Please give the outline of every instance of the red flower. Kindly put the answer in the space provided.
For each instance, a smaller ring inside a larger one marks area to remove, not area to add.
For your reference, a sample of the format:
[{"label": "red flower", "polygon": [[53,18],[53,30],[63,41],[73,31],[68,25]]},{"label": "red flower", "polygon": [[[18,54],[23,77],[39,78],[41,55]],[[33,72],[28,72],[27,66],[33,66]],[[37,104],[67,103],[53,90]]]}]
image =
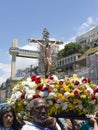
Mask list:
[{"label": "red flower", "polygon": [[88,83],[92,82],[91,81],[90,77],[89,79],[88,77]]},{"label": "red flower", "polygon": [[33,99],[41,97],[37,94],[35,94],[34,96],[33,94]]},{"label": "red flower", "polygon": [[83,83],[87,83],[88,81],[85,77],[82,81]]},{"label": "red flower", "polygon": [[31,80],[34,81],[35,81],[36,77],[36,75],[32,75],[34,76],[31,76]]},{"label": "red flower", "polygon": [[63,81],[59,81],[59,84],[62,85],[63,85]]},{"label": "red flower", "polygon": [[37,89],[41,91],[46,91],[47,89],[50,93],[52,90],[50,88],[44,87],[40,85],[40,86],[37,87]]},{"label": "red flower", "polygon": [[36,88],[41,91],[41,89],[44,87],[41,85]]},{"label": "red flower", "polygon": [[46,91],[44,90],[47,89],[42,86],[38,86],[38,88],[37,89],[41,91]]},{"label": "red flower", "polygon": [[75,81],[74,84],[75,85],[79,85],[80,84],[79,81]]},{"label": "red flower", "polygon": [[98,92],[98,88],[95,88],[94,90],[94,94]]},{"label": "red flower", "polygon": [[96,99],[95,95],[92,95],[92,100],[96,100]]},{"label": "red flower", "polygon": [[51,88],[47,88],[49,92],[52,92],[52,89]]},{"label": "red flower", "polygon": [[25,94],[23,93],[22,92],[21,99],[25,99]]},{"label": "red flower", "polygon": [[41,82],[41,77],[39,75],[37,78],[36,76],[35,83],[37,84]]},{"label": "red flower", "polygon": [[52,76],[50,76],[49,79],[53,80],[55,78]]},{"label": "red flower", "polygon": [[74,91],[74,95],[77,96],[79,95],[80,91],[79,89],[75,89]]}]

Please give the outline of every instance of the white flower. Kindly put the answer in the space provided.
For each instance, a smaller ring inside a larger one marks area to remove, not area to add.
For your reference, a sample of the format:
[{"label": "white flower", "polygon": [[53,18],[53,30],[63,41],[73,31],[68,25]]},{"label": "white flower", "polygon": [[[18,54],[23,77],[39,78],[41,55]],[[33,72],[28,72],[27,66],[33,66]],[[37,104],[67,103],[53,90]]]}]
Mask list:
[{"label": "white flower", "polygon": [[28,103],[28,99],[27,102],[25,99],[24,101],[24,105],[27,105]]},{"label": "white flower", "polygon": [[20,99],[22,93],[19,91],[18,90],[15,94],[15,98],[18,99]]},{"label": "white flower", "polygon": [[26,86],[30,88],[34,88],[32,87],[36,85],[35,82],[23,81],[22,84],[22,86]]},{"label": "white flower", "polygon": [[31,77],[29,77],[28,76],[27,81],[32,82]]},{"label": "white flower", "polygon": [[44,97],[44,92],[40,91],[39,94],[39,96]]},{"label": "white flower", "polygon": [[70,97],[70,93],[69,92],[65,92],[64,94],[66,97]]},{"label": "white flower", "polygon": [[58,98],[56,102],[58,103],[61,103],[61,100],[59,99]]},{"label": "white flower", "polygon": [[68,103],[66,102],[62,103],[61,102],[62,110],[66,110],[68,106]]},{"label": "white flower", "polygon": [[23,90],[24,92],[28,92],[30,90],[28,86],[24,86]]},{"label": "white flower", "polygon": [[81,111],[83,109],[83,105],[81,104],[78,105],[78,106]]},{"label": "white flower", "polygon": [[95,104],[95,100],[93,100],[89,103],[94,104]]},{"label": "white flower", "polygon": [[83,108],[82,104],[79,104],[75,106],[75,108],[79,108],[81,111]]},{"label": "white flower", "polygon": [[47,98],[49,99],[53,99],[55,95],[56,96],[57,95],[53,92],[52,92],[50,93],[49,94]]},{"label": "white flower", "polygon": [[56,75],[52,75],[53,79],[54,77],[53,81],[58,81],[58,77]]},{"label": "white flower", "polygon": [[19,90],[20,90],[19,85],[18,83],[13,89],[12,92],[13,90],[13,94],[14,93]]},{"label": "white flower", "polygon": [[85,89],[91,93],[89,94],[93,94],[93,89],[89,87],[85,87],[88,89]]},{"label": "white flower", "polygon": [[48,104],[51,105],[53,105],[53,101],[52,100],[48,100]]},{"label": "white flower", "polygon": [[32,99],[32,98],[35,93],[35,91],[33,90],[30,90],[26,91],[26,93],[25,98],[30,99],[28,100]]},{"label": "white flower", "polygon": [[98,98],[98,93],[95,93],[95,97]]},{"label": "white flower", "polygon": [[57,109],[60,107],[60,104],[56,103],[54,104]]},{"label": "white flower", "polygon": [[48,87],[55,88],[55,85],[53,84],[52,85],[48,85],[50,86]]}]

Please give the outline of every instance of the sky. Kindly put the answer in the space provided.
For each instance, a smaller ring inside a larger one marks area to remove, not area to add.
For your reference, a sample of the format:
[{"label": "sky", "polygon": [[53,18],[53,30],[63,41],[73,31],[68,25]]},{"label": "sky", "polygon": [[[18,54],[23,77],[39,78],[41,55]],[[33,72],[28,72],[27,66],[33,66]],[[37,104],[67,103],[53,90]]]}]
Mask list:
[{"label": "sky", "polygon": [[[64,44],[61,48],[60,46],[61,50],[65,44],[74,41],[77,36],[79,36],[88,31],[92,28],[96,26],[98,26],[98,0],[7,0],[0,0],[0,84],[1,84],[7,80],[11,75],[11,56],[9,53],[9,49],[12,45],[13,38],[18,40],[18,47],[20,48],[33,50],[37,50],[37,45],[33,43],[29,43],[28,40],[29,38],[38,39],[42,39],[42,33],[44,28],[48,28],[47,29],[50,34],[48,38],[57,40],[65,42],[64,43]],[[16,62],[16,70],[18,69],[22,69],[28,67],[32,64],[36,64],[38,60],[26,58],[21,58],[17,57]]]}]

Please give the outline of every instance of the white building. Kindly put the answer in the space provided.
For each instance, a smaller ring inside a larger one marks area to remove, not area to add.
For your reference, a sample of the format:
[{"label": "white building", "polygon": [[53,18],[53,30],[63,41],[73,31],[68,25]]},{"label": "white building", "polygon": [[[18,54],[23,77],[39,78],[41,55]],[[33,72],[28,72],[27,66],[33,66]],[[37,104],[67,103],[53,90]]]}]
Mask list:
[{"label": "white building", "polygon": [[76,53],[74,54],[66,57],[60,58],[62,59],[57,60],[56,65],[56,69],[59,73],[59,77],[63,78],[63,75],[69,75],[73,73],[75,72],[73,71],[77,68],[77,64],[76,63],[79,58],[80,58],[81,54],[80,53]]},{"label": "white building", "polygon": [[86,33],[82,34],[84,35],[79,36],[76,38],[76,42],[81,44],[83,48],[86,44],[87,45],[91,47],[96,46],[94,45],[98,45],[98,26],[94,28]]}]

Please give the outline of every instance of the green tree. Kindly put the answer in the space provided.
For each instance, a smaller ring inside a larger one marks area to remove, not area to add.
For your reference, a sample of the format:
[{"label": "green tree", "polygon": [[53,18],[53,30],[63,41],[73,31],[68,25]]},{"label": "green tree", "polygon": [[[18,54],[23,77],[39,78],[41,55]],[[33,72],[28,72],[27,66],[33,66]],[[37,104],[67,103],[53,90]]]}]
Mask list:
[{"label": "green tree", "polygon": [[66,44],[64,48],[64,56],[66,56],[76,53],[78,53],[80,49],[81,51],[82,47],[79,43],[75,43],[71,42],[71,43]]},{"label": "green tree", "polygon": [[58,60],[59,59],[63,57],[64,57],[64,49],[63,49],[59,51],[57,55]]}]

